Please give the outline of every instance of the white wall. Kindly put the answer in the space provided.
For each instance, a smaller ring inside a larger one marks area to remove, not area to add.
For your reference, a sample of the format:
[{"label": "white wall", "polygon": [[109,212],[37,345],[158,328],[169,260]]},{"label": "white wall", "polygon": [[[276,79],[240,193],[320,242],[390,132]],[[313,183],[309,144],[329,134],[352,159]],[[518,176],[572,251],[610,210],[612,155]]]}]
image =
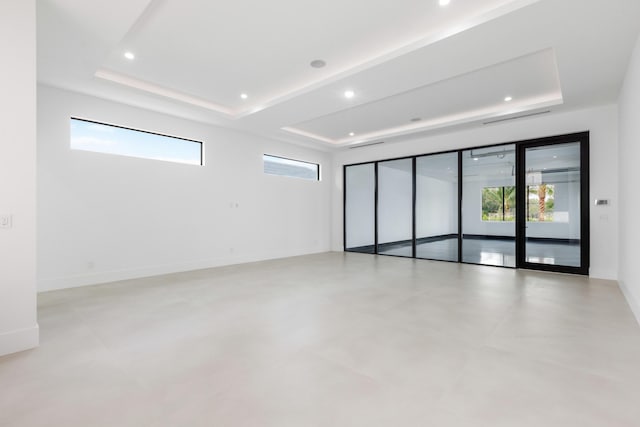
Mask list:
[{"label": "white wall", "polygon": [[[326,251],[330,249],[330,188],[332,172],[330,154],[172,117],[112,102],[44,86],[38,86],[38,287],[40,291],[195,269]],[[69,120],[72,116],[205,141],[205,167],[71,150],[69,146]],[[322,182],[316,182],[263,174],[262,153],[321,163]]]},{"label": "white wall", "polygon": [[[457,206],[458,202],[457,198],[458,188],[457,182],[446,181],[423,175],[418,174],[416,177],[416,238],[439,236],[458,233],[457,216],[458,210]],[[433,203],[437,200],[437,204]]]},{"label": "white wall", "polygon": [[36,265],[36,92],[35,83],[36,79],[35,2],[31,0],[9,0],[0,2],[0,50],[4,58],[0,72],[0,215],[12,215],[12,228],[0,228],[0,355],[11,353],[38,346],[38,329],[36,315],[35,269]]},{"label": "white wall", "polygon": [[597,198],[610,199],[611,205],[596,207],[591,202],[591,262],[590,275],[597,278],[616,279],[618,270],[618,176],[616,172],[618,164],[618,141],[617,108],[614,104],[575,111],[549,114],[511,121],[408,140],[403,142],[389,143],[356,149],[349,149],[338,152],[334,155],[334,186],[339,190],[334,192],[332,220],[332,249],[342,251],[342,165],[347,164],[428,153],[537,138],[590,130],[590,202]]},{"label": "white wall", "polygon": [[621,286],[638,320],[640,321],[640,264],[638,260],[640,243],[640,222],[637,217],[640,210],[640,200],[638,196],[638,185],[640,179],[640,38],[639,38],[632,56],[620,97],[619,104],[620,118],[619,122],[620,130],[620,166],[619,170],[620,182],[620,228],[621,232],[619,249],[620,255],[620,261],[619,278]]}]

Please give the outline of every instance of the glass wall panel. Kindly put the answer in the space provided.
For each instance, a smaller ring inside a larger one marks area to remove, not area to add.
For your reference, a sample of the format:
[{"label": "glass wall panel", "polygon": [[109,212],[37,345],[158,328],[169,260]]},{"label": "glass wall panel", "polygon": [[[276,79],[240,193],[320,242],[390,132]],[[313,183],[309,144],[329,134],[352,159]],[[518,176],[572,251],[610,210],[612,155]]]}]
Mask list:
[{"label": "glass wall panel", "polygon": [[458,152],[419,157],[416,160],[416,257],[437,260],[458,261]]},{"label": "glass wall panel", "polygon": [[378,167],[378,254],[413,257],[413,159],[401,159],[391,161],[379,162]]},{"label": "glass wall panel", "polygon": [[373,163],[345,167],[345,248],[349,251],[368,253],[375,253],[375,167]]},{"label": "glass wall panel", "polygon": [[463,201],[462,206],[463,250],[463,262],[511,267],[516,267],[516,190],[516,167],[515,144],[467,150],[463,151]]},{"label": "glass wall panel", "polygon": [[427,154],[408,158],[345,166],[345,249],[349,251],[488,265],[588,274],[589,264],[588,143],[589,134],[581,133],[436,154]]},{"label": "glass wall panel", "polygon": [[526,190],[526,231],[525,262],[531,263],[580,267],[581,263],[581,211],[580,142],[528,148],[525,150]]}]

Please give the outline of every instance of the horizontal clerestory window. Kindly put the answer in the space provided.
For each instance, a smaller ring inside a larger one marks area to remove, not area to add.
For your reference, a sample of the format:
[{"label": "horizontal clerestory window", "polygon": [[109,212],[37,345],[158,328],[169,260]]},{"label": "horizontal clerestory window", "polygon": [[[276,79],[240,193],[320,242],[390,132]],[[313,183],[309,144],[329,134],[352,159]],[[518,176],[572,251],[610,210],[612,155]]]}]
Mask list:
[{"label": "horizontal clerestory window", "polygon": [[203,143],[198,141],[113,125],[83,119],[70,118],[70,149],[140,158],[196,165],[203,165]]},{"label": "horizontal clerestory window", "polygon": [[264,173],[274,175],[290,177],[316,181],[320,181],[320,168],[319,164],[285,158],[264,154],[263,157],[264,169]]}]

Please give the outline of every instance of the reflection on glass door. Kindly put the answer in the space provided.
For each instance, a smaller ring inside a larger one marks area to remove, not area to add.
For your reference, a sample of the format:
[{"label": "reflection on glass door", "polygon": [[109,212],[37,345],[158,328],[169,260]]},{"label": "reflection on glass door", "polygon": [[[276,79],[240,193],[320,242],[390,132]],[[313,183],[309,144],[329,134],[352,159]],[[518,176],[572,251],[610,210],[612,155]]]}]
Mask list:
[{"label": "reflection on glass door", "polygon": [[462,219],[463,244],[462,246],[463,262],[479,264],[512,267],[516,266],[516,159],[514,144],[504,145],[467,150],[462,153],[463,184]]},{"label": "reflection on glass door", "polygon": [[413,253],[413,158],[379,162],[378,167],[378,254],[412,257]]},{"label": "reflection on glass door", "polygon": [[569,273],[588,274],[589,262],[589,132],[584,132],[505,144],[344,166],[344,249],[348,251],[499,266],[537,269]]},{"label": "reflection on glass door", "polygon": [[577,267],[581,267],[581,155],[580,142],[531,147],[524,150],[524,159],[526,176],[525,183],[525,204],[526,216],[524,258],[524,263]]},{"label": "reflection on glass door", "polygon": [[375,189],[376,185],[375,164],[370,163],[345,167],[345,210],[344,214],[345,228],[345,249],[349,251],[375,254]]},{"label": "reflection on glass door", "polygon": [[418,157],[416,161],[416,257],[435,260],[458,261],[458,152]]}]

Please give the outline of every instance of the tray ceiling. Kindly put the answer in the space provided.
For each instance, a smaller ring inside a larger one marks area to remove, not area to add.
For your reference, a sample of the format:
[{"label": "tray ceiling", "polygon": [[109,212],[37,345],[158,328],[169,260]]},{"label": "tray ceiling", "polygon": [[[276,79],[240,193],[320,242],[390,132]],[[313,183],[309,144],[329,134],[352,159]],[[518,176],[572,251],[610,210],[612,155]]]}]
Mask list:
[{"label": "tray ceiling", "polygon": [[[38,82],[208,123],[322,148],[346,146],[420,132],[479,124],[491,119],[552,109],[575,108],[616,100],[628,58],[639,31],[640,1],[597,2],[572,0],[452,0],[445,8],[436,0],[401,0],[391,3],[381,0],[302,2],[293,0],[214,2],[203,0],[116,0],[100,3],[77,0],[41,0],[37,1],[38,24]],[[326,65],[318,69],[310,64],[321,59]],[[344,92],[353,91],[354,97],[347,99]]]}]

